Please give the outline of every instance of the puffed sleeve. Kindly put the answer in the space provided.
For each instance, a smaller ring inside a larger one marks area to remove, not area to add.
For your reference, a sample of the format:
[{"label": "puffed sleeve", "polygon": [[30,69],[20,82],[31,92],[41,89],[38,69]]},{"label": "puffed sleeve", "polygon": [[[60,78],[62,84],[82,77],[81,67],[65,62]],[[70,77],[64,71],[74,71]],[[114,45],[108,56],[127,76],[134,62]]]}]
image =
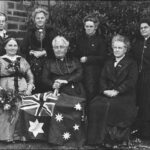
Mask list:
[{"label": "puffed sleeve", "polygon": [[25,75],[27,82],[28,83],[33,84],[34,82],[34,77],[32,71],[31,71],[29,63],[26,61],[27,60],[22,57],[21,59],[20,68],[20,72],[24,74],[25,74]]}]

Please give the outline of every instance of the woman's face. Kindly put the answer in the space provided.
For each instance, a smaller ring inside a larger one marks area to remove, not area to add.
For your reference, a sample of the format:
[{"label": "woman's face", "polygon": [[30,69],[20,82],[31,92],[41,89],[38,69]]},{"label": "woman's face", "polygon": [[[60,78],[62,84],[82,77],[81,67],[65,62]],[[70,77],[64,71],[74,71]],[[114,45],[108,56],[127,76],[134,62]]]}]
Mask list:
[{"label": "woman's face", "polygon": [[116,58],[120,58],[124,56],[127,51],[127,47],[126,49],[124,42],[119,41],[115,41],[113,44],[113,53]]},{"label": "woman's face", "polygon": [[12,39],[6,44],[5,48],[7,56],[8,55],[12,56],[16,55],[18,49],[18,45],[16,41]]},{"label": "woman's face", "polygon": [[60,58],[60,59],[65,57],[65,56],[67,52],[67,47],[63,45],[65,44],[61,41],[57,41],[53,47],[54,53],[56,57],[56,58]]},{"label": "woman's face", "polygon": [[150,26],[146,23],[141,23],[140,27],[140,31],[141,35],[145,38],[150,37]]},{"label": "woman's face", "polygon": [[42,12],[38,13],[37,13],[35,17],[35,23],[37,27],[43,27],[45,25],[46,21],[46,17],[44,13]]},{"label": "woman's face", "polygon": [[97,28],[96,27],[94,23],[95,22],[90,21],[86,21],[84,26],[86,34],[88,35],[92,35],[95,34]]},{"label": "woman's face", "polygon": [[6,24],[6,20],[5,16],[0,16],[0,30],[3,30],[4,29]]}]

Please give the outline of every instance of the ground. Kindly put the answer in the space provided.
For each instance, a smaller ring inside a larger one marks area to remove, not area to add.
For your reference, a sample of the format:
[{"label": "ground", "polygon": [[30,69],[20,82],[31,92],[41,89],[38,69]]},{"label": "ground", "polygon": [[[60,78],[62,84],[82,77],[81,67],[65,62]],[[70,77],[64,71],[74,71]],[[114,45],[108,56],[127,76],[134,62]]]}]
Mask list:
[{"label": "ground", "polygon": [[[43,142],[37,142],[33,141],[31,142],[19,142],[11,143],[1,142],[0,145],[0,150],[2,149],[6,150],[4,149],[10,150],[8,149],[13,150],[13,149],[17,150],[15,149],[22,150],[30,150],[28,149],[33,150],[109,150],[107,149],[109,148],[104,148],[96,146],[95,147],[93,146],[94,147],[89,146],[85,146],[78,148],[71,147],[59,146],[53,146]],[[119,150],[150,150],[150,141],[138,141],[137,139],[133,141],[128,145],[130,146],[126,146],[117,148]],[[110,150],[112,150],[112,149],[108,149]]]}]

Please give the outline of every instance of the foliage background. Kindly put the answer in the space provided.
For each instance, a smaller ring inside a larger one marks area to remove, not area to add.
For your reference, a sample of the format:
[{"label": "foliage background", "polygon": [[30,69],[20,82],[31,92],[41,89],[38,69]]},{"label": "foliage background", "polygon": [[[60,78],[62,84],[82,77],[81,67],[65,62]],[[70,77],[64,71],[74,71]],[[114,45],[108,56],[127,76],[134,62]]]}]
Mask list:
[{"label": "foliage background", "polygon": [[106,40],[109,48],[111,42],[112,36],[118,33],[127,36],[130,40],[132,43],[139,35],[140,37],[139,30],[139,20],[143,17],[150,17],[150,1],[129,1],[125,0],[111,1],[100,1],[96,0],[88,1],[75,0],[73,1],[56,1],[56,4],[53,5],[48,8],[50,14],[49,23],[57,30],[59,34],[61,34],[65,36],[71,41],[72,47],[73,49],[75,42],[75,40],[83,31],[84,30],[82,21],[85,16],[90,13],[95,13],[98,17],[100,21],[100,25],[99,26],[98,31]]}]

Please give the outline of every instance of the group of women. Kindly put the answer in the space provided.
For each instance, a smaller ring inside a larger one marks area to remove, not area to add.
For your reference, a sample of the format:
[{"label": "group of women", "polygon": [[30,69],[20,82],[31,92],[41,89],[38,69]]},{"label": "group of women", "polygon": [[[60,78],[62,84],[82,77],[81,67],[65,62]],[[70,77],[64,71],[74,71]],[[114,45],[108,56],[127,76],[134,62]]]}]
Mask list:
[{"label": "group of women", "polygon": [[[6,17],[4,14],[0,14],[0,42],[1,47],[0,66],[0,84],[1,88],[6,90],[11,89],[18,92],[21,95],[30,95],[36,93],[40,93],[56,89],[60,92],[75,96],[87,98],[86,112],[87,116],[87,144],[94,145],[104,144],[108,146],[123,142],[128,140],[130,135],[130,128],[136,117],[141,121],[142,119],[142,124],[138,124],[141,137],[150,137],[150,117],[149,112],[150,108],[149,83],[150,78],[149,76],[150,58],[149,51],[150,23],[148,19],[143,19],[140,23],[140,30],[143,37],[131,48],[129,40],[125,36],[119,35],[115,35],[112,39],[112,55],[108,56],[105,40],[101,37],[97,31],[99,23],[98,18],[91,15],[86,16],[83,21],[85,32],[77,39],[76,46],[76,50],[70,55],[68,55],[69,47],[69,41],[63,36],[57,34],[54,29],[46,25],[47,19],[49,18],[48,13],[44,8],[38,8],[32,13],[32,17],[34,24],[27,32],[21,44],[20,49],[16,39],[7,34],[6,30],[4,28],[6,21]],[[10,123],[4,118],[8,118],[10,114],[1,113],[0,116],[0,140],[7,140],[11,138],[14,128],[16,122]],[[8,129],[4,136],[2,125],[4,121],[7,122],[4,127]],[[136,96],[138,92],[138,102]],[[131,53],[127,53],[132,49]]]}]

